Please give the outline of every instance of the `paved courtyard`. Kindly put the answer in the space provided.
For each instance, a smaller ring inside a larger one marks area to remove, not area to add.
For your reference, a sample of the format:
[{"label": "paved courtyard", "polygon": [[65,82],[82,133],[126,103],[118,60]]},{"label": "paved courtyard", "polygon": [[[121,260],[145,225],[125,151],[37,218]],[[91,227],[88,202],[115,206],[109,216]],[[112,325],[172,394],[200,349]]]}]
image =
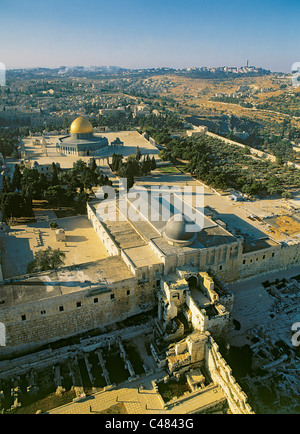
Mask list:
[{"label": "paved courtyard", "polygon": [[34,253],[39,250],[45,249],[48,247],[55,249],[59,248],[65,255],[65,266],[80,264],[98,260],[108,257],[108,253],[86,216],[78,216],[74,217],[64,218],[55,220],[59,228],[65,229],[66,237],[66,242],[56,241],[55,230],[49,229],[49,222],[45,222],[41,221],[30,225],[23,225],[12,227],[8,233],[0,236],[2,258],[2,266],[4,278],[20,275],[26,273],[28,263],[34,259]]},{"label": "paved courtyard", "polygon": [[[36,160],[40,164],[51,164],[54,162],[59,163],[62,169],[68,169],[72,168],[74,163],[79,159],[86,161],[90,160],[91,156],[75,156],[62,154],[56,150],[57,139],[62,136],[45,136],[45,140],[47,144],[45,151],[39,146],[34,146],[32,142],[36,139],[41,140],[41,137],[27,138],[23,139],[23,148],[26,153],[26,159]],[[136,131],[119,131],[121,132],[95,133],[95,136],[103,136],[107,138],[109,142],[113,141],[118,137],[125,145],[117,148],[111,148],[98,153],[94,158],[102,158],[111,155],[113,152],[120,153],[125,157],[135,153],[138,145],[142,154],[157,155],[160,151],[141,135]]]},{"label": "paved courtyard", "polygon": [[158,392],[153,389],[152,380],[162,378],[166,375],[166,371],[160,371],[142,379],[125,383],[111,390],[101,392],[86,398],[81,402],[75,402],[52,410],[47,413],[52,414],[97,414],[97,412],[103,411],[119,403],[123,403],[128,414],[185,414],[194,413],[199,409],[204,409],[212,405],[225,401],[225,397],[220,387],[215,385],[208,387],[202,391],[201,390],[190,394],[176,401],[173,405],[165,406]]},{"label": "paved courtyard", "polygon": [[239,321],[241,326],[240,330],[235,329],[233,323],[227,334],[228,344],[233,345],[242,346],[250,342],[247,337],[248,333],[253,331],[257,327],[264,327],[270,338],[275,341],[281,339],[285,342],[289,343],[291,338],[291,330],[292,324],[300,319],[298,311],[296,309],[288,315],[285,312],[276,314],[271,309],[274,305],[274,300],[262,284],[265,281],[273,282],[277,279],[289,279],[299,274],[299,267],[297,266],[287,270],[270,273],[228,285],[230,290],[234,293],[234,303],[231,318]]}]

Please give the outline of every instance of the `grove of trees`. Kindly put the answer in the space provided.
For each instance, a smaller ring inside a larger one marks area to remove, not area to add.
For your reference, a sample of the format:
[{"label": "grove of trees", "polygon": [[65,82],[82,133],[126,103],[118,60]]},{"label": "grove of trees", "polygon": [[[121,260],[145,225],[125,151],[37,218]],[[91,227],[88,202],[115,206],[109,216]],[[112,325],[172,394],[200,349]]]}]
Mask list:
[{"label": "grove of trees", "polygon": [[86,203],[88,199],[88,190],[95,186],[107,185],[111,185],[111,181],[98,169],[94,159],[93,160],[90,168],[82,159],[76,162],[71,170],[64,171],[59,168],[53,163],[51,168],[51,172],[49,176],[39,172],[36,168],[22,168],[17,164],[12,178],[6,177],[3,178],[2,192],[0,194],[0,207],[4,221],[8,221],[12,217],[28,217],[32,216],[32,200],[47,200],[51,206],[66,206],[76,204],[77,209],[84,214],[86,210]]},{"label": "grove of trees", "polygon": [[243,149],[237,146],[227,144],[220,140],[207,136],[195,138],[175,138],[170,141],[161,152],[160,155],[163,160],[169,160],[175,163],[178,161],[188,161],[185,170],[212,187],[223,189],[230,187],[234,188],[248,195],[268,195],[281,194],[285,197],[288,189],[293,187],[300,188],[300,174],[298,170],[281,163],[274,163],[268,160],[260,160],[250,155],[247,149]]},{"label": "grove of trees", "polygon": [[124,163],[122,154],[112,154],[112,161],[111,168],[113,172],[117,173],[120,178],[127,178],[127,189],[131,188],[134,184],[135,177],[149,174],[151,171],[156,169],[156,162],[154,156],[150,158],[149,154],[142,156],[139,147],[137,147],[136,155],[130,155]]}]

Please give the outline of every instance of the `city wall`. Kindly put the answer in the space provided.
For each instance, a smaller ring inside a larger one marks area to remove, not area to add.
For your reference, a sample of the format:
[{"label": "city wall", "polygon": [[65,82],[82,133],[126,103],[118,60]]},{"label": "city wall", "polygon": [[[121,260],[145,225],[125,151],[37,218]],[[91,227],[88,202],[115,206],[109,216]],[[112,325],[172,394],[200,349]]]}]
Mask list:
[{"label": "city wall", "polygon": [[230,408],[233,414],[253,414],[253,411],[248,402],[248,398],[232,374],[232,370],[220,353],[219,348],[214,340],[210,335],[205,354],[205,362],[213,381],[217,384],[219,384],[227,398]]},{"label": "city wall", "polygon": [[242,255],[239,266],[239,278],[245,278],[261,274],[265,274],[275,270],[284,270],[300,263],[300,244],[296,244],[292,245],[286,246],[279,245],[262,250]]},{"label": "city wall", "polygon": [[104,225],[98,219],[94,211],[88,203],[87,205],[88,217],[92,224],[95,231],[100,239],[104,245],[110,256],[115,256],[120,255],[120,250],[108,231],[106,229]]},{"label": "city wall", "polygon": [[87,290],[47,299],[0,309],[0,323],[4,323],[6,330],[6,347],[0,347],[0,356],[16,351],[24,351],[32,347],[81,333],[90,330],[110,325],[151,309],[155,306],[155,298],[153,288],[153,280],[139,284],[135,279],[128,279],[110,287],[93,290]]},{"label": "city wall", "polygon": [[185,301],[187,305],[190,310],[190,317],[189,319],[192,324],[194,329],[199,331],[204,332],[207,330],[208,323],[208,319],[206,315],[204,310],[200,310],[189,293],[187,293]]}]

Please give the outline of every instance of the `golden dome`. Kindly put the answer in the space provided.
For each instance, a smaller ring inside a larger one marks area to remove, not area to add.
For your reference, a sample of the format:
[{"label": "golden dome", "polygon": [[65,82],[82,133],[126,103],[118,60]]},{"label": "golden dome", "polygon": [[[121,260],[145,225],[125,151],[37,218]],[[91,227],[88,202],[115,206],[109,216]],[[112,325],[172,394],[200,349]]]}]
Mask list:
[{"label": "golden dome", "polygon": [[79,117],[73,121],[70,128],[70,131],[72,134],[89,133],[93,132],[93,127],[91,123],[90,123],[88,119],[81,117]]}]

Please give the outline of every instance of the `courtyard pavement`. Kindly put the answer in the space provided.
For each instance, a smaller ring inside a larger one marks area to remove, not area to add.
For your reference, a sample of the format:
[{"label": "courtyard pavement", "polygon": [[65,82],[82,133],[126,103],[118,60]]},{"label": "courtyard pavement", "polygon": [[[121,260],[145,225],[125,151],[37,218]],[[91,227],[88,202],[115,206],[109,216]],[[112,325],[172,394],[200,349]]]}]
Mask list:
[{"label": "courtyard pavement", "polygon": [[48,414],[96,414],[120,403],[124,404],[127,414],[190,414],[194,413],[199,409],[204,409],[212,404],[216,404],[225,401],[225,396],[219,386],[213,385],[207,388],[182,397],[171,405],[165,406],[159,394],[153,389],[152,381],[164,377],[167,373],[163,370],[132,382],[127,382],[111,390],[101,392],[87,397],[81,402],[74,402],[58,408],[49,411]]}]

